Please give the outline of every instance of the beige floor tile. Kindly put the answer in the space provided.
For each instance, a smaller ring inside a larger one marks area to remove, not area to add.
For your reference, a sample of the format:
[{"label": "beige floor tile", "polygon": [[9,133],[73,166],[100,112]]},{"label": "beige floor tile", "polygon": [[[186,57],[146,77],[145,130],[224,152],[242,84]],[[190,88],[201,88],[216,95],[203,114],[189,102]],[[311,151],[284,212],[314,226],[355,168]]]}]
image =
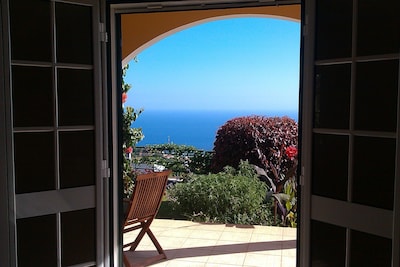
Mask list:
[{"label": "beige floor tile", "polygon": [[190,234],[188,238],[208,239],[213,239],[218,240],[220,237],[222,233],[221,231],[205,230],[195,230]]},{"label": "beige floor tile", "polygon": [[163,225],[157,225],[151,224],[150,228],[153,233],[159,232],[163,232],[167,231],[171,229],[171,227],[161,226]]},{"label": "beige floor tile", "polygon": [[142,239],[138,246],[138,247],[143,246],[153,246],[154,248],[154,245],[150,239],[146,234]]},{"label": "beige floor tile", "polygon": [[294,249],[282,249],[282,256],[295,257],[296,257],[296,248],[292,248]]},{"label": "beige floor tile", "polygon": [[241,266],[243,265],[238,265],[224,264],[224,265],[213,263],[207,263],[206,262],[205,267],[236,267]]},{"label": "beige floor tile", "polygon": [[173,261],[169,261],[167,266],[170,267],[204,267],[206,264],[207,263],[199,262],[188,261],[180,260],[171,260]]},{"label": "beige floor tile", "polygon": [[288,236],[296,238],[297,236],[297,230],[296,228],[286,227],[282,229],[283,234],[284,236]]},{"label": "beige floor tile", "polygon": [[208,260],[208,263],[211,263],[220,264],[220,266],[224,266],[224,264],[226,264],[242,266],[244,262],[246,255],[246,253],[234,253],[232,254],[223,254],[210,256]]},{"label": "beige floor tile", "polygon": [[233,241],[248,242],[250,241],[252,234],[251,236],[251,232],[245,233],[247,232],[223,232],[220,237],[219,240]]},{"label": "beige floor tile", "polygon": [[190,229],[200,230],[215,231],[223,231],[225,228],[226,227],[225,224],[221,224],[203,223],[194,223],[191,225],[187,227]]},{"label": "beige floor tile", "polygon": [[252,233],[274,235],[282,236],[283,234],[283,227],[269,226],[255,226],[255,228]]},{"label": "beige floor tile", "polygon": [[154,233],[157,236],[174,237],[188,237],[193,231],[194,230],[186,229],[187,228],[179,229],[180,228],[176,229],[170,228],[169,230],[164,232],[157,235]]},{"label": "beige floor tile", "polygon": [[191,222],[189,223],[191,224],[185,224],[181,223],[175,226],[173,225],[172,225],[168,228],[176,229],[180,229],[178,230],[185,229],[190,230],[197,229],[195,228],[199,225],[197,223]]},{"label": "beige floor tile", "polygon": [[180,220],[162,219],[155,219],[152,223],[153,226],[160,226],[171,228],[171,227],[173,228],[185,226],[192,225],[193,223],[193,222],[185,220]]},{"label": "beige floor tile", "polygon": [[180,248],[186,240],[186,238],[182,237],[168,237],[162,236],[157,238],[160,244],[164,249],[175,248]]},{"label": "beige floor tile", "polygon": [[[297,229],[293,228],[274,227],[266,226],[251,226],[216,224],[206,224],[187,221],[175,220],[164,220],[156,219],[153,223],[151,228],[156,237],[164,249],[168,259],[151,266],[158,267],[200,266],[209,267],[256,267],[260,266],[271,267],[295,267],[296,263],[296,239]],[[129,254],[134,260],[138,261],[152,255],[157,255],[156,249],[147,235],[142,240],[135,252]],[[137,233],[124,234],[124,242],[132,241],[136,237]]]},{"label": "beige floor tile", "polygon": [[282,262],[281,266],[284,267],[296,267],[296,257],[292,257],[284,256],[282,258]]},{"label": "beige floor tile", "polygon": [[245,260],[243,265],[246,266],[261,267],[265,267],[270,266],[277,267],[281,266],[281,256],[271,255],[267,255],[251,253],[247,253],[246,256]]},{"label": "beige floor tile", "polygon": [[207,239],[191,238],[187,238],[181,247],[184,248],[191,248],[196,247],[205,248],[214,247],[217,243],[218,241],[215,239]]}]

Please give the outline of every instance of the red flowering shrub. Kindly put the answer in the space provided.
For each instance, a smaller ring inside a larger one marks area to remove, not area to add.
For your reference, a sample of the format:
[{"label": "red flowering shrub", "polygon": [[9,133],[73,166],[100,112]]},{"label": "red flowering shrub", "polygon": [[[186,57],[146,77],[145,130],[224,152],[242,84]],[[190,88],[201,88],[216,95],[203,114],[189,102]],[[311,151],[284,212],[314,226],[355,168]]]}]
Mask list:
[{"label": "red flowering shrub", "polygon": [[[293,164],[292,159],[297,152],[296,145],[297,147],[298,125],[294,120],[288,117],[269,117],[252,115],[254,116],[239,117],[228,121],[218,129],[214,147],[215,154],[212,163],[212,171],[216,173],[220,171],[227,165],[237,168],[240,160],[248,160],[250,163],[265,169],[269,169],[268,166],[273,165],[278,173],[285,173]],[[286,149],[289,156],[282,156]]]},{"label": "red flowering shrub", "polygon": [[127,147],[125,150],[125,153],[129,154],[133,152],[133,148],[130,146],[131,147]]},{"label": "red flowering shrub", "polygon": [[[122,147],[123,170],[124,198],[130,198],[133,191],[134,182],[136,175],[133,169],[132,165],[132,161],[129,154],[133,152],[133,149],[139,141],[141,141],[144,137],[143,133],[141,128],[132,128],[132,123],[135,122],[139,115],[140,115],[144,109],[136,110],[132,107],[122,105]],[[124,79],[129,65],[126,65],[122,70],[122,104],[126,102],[128,97],[127,92],[131,89],[131,85],[126,83]]]},{"label": "red flowering shrub", "polygon": [[290,146],[286,148],[285,152],[288,157],[292,159],[297,156],[297,148],[293,146]]},{"label": "red flowering shrub", "polygon": [[127,99],[127,97],[128,97],[126,92],[123,92],[122,95],[122,103],[125,103]]}]

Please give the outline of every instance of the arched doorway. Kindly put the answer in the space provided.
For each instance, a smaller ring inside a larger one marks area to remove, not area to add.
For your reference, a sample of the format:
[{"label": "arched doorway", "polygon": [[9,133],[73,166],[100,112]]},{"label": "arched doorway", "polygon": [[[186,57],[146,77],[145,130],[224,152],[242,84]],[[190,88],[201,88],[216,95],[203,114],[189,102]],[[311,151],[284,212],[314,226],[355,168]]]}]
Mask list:
[{"label": "arched doorway", "polygon": [[215,9],[207,10],[195,10],[182,12],[176,11],[167,12],[133,13],[125,14],[121,16],[122,58],[123,65],[130,61],[140,51],[167,36],[184,29],[209,21],[226,18],[243,17],[259,17],[280,18],[300,22],[300,5],[284,5],[282,6],[270,6],[246,8]]},{"label": "arched doorway", "polygon": [[[192,18],[192,22],[188,24],[186,20],[180,23],[187,23],[172,29],[171,29],[164,33],[157,33],[161,35],[154,37],[146,43],[141,45],[126,57],[123,61],[124,63],[129,62],[129,59],[137,55],[137,53],[153,43],[157,42],[157,41],[166,36],[183,29],[195,26],[195,25],[206,22],[223,18],[225,19],[227,18],[250,17],[256,16],[257,17],[267,17],[282,18],[283,16],[272,15],[258,14],[259,13],[251,14],[244,12],[242,14],[238,14],[228,15],[229,13],[222,12],[223,15],[217,15],[214,17],[211,16],[207,18],[196,21],[196,20]],[[131,22],[133,21],[132,17],[144,14],[124,14],[121,16],[122,30],[122,39],[123,41],[122,50],[124,53],[124,41],[129,41],[127,36],[123,35],[127,32],[127,34],[134,34],[134,36],[130,37],[138,37],[133,39],[140,39],[140,35],[136,36],[134,33],[130,33],[125,29],[123,22],[126,21],[125,17],[131,18]],[[154,17],[156,13],[151,13],[153,19],[159,23],[159,25],[154,25],[155,29],[163,26],[163,21]],[[134,24],[137,28],[137,25],[146,25],[142,22],[138,22],[137,19]],[[171,12],[173,13],[168,13],[169,15],[174,14],[182,14],[178,12]],[[157,15],[161,16],[158,12]],[[290,20],[294,20],[292,17]],[[137,17],[142,17],[141,15]],[[298,19],[294,21],[299,21]],[[136,40],[137,44],[139,42]],[[162,12],[161,15],[164,15]],[[151,32],[151,28],[149,31]]]}]

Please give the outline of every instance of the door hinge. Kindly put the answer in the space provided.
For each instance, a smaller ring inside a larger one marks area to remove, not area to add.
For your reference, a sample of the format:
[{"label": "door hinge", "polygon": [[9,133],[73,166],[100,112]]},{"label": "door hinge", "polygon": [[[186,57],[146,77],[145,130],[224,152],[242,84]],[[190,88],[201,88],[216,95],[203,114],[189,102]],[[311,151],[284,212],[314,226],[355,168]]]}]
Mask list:
[{"label": "door hinge", "polygon": [[306,37],[308,34],[308,29],[307,25],[303,25],[303,29],[302,33],[303,37]]},{"label": "door hinge", "polygon": [[106,30],[105,25],[104,23],[100,23],[99,27],[100,37],[100,41],[103,42],[107,43],[108,41],[108,34]]},{"label": "door hinge", "polygon": [[308,34],[309,29],[308,24],[308,15],[305,15],[304,24],[303,23],[302,33],[303,37],[307,36]]},{"label": "door hinge", "polygon": [[300,177],[299,178],[299,182],[300,186],[303,186],[304,184],[304,166],[302,166],[301,171]]},{"label": "door hinge", "polygon": [[107,160],[103,160],[102,163],[102,177],[105,178],[110,178],[111,176],[111,172],[109,166],[108,168],[108,164]]}]

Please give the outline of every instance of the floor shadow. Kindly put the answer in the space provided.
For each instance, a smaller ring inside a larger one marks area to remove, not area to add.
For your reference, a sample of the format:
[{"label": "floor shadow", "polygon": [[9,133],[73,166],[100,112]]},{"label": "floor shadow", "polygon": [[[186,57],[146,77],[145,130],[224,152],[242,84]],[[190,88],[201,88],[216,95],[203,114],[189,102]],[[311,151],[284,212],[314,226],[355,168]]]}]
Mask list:
[{"label": "floor shadow", "polygon": [[[211,246],[193,247],[187,248],[165,249],[165,251],[168,260],[187,258],[209,256],[222,255],[227,254],[242,253],[277,250],[288,249],[296,249],[296,240],[284,240],[282,241],[274,241],[256,242],[246,243],[232,244]],[[157,251],[143,250],[138,250],[136,251],[128,252],[134,266],[145,266],[140,264],[146,259],[153,256],[157,254]]]},{"label": "floor shadow", "polygon": [[167,255],[171,255],[171,259],[191,257],[208,256],[228,254],[237,253],[252,252],[265,251],[277,250],[288,249],[296,249],[296,240],[285,240],[283,241],[269,241],[261,242],[241,243],[237,244],[219,245],[206,247],[192,247],[188,248],[166,249],[165,251]]}]

